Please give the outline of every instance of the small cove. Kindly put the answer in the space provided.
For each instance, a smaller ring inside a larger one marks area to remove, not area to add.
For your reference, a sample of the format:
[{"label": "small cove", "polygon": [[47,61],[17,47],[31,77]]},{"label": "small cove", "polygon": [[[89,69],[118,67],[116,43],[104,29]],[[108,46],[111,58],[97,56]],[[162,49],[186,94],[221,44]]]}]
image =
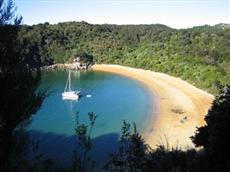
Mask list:
[{"label": "small cove", "polygon": [[[152,106],[154,98],[150,96],[149,90],[137,81],[123,76],[111,73],[94,71],[72,71],[72,88],[79,88],[83,94],[83,97],[78,101],[74,101],[62,100],[61,93],[63,92],[68,74],[68,71],[55,70],[44,73],[41,81],[40,88],[49,88],[50,95],[45,99],[41,108],[33,117],[32,122],[29,126],[28,129],[33,139],[39,140],[38,152],[42,154],[44,158],[49,158],[62,167],[71,165],[72,155],[77,146],[75,133],[76,119],[76,112],[79,112],[79,119],[80,123],[88,124],[89,122],[87,112],[93,112],[98,116],[93,130],[92,137],[93,146],[92,153],[92,157],[96,160],[98,165],[102,165],[107,156],[116,149],[118,140],[119,140],[123,120],[132,123],[134,122],[137,126],[138,131],[141,133],[146,129],[147,125],[153,111]],[[87,93],[93,96],[88,98],[86,98]]]}]

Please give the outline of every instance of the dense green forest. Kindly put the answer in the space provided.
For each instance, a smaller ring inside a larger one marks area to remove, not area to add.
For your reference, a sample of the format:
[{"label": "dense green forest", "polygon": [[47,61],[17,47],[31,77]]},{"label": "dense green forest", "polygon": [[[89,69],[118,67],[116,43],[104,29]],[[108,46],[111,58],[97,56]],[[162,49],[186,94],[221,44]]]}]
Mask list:
[{"label": "dense green forest", "polygon": [[[24,126],[29,122],[31,117],[40,107],[46,95],[46,91],[36,91],[41,77],[41,73],[39,68],[35,68],[29,65],[26,58],[29,56],[24,48],[24,46],[19,39],[18,34],[20,28],[17,26],[22,22],[22,17],[15,14],[16,8],[12,0],[4,3],[4,1],[0,0],[0,84],[0,148],[0,171],[24,171],[22,169],[25,164],[25,155],[27,150],[24,148],[29,144],[29,139],[24,132]],[[17,165],[21,163],[21,170]],[[31,60],[30,61],[31,64],[36,63]]]},{"label": "dense green forest", "polygon": [[21,30],[19,36],[29,54],[28,60],[31,60],[31,55],[42,65],[46,65],[54,63],[61,63],[70,62],[73,53],[78,53],[85,52],[93,56],[95,63],[119,64],[129,66],[143,68],[166,73],[180,77],[201,88],[206,89],[214,94],[219,86],[230,83],[230,26],[227,24],[220,24],[213,26],[206,25],[187,29],[176,30],[161,24],[149,25],[94,25],[83,22],[67,22],[53,25],[47,23],[30,26],[21,26]]},{"label": "dense green forest", "polygon": [[[221,24],[213,27],[205,26],[182,30],[175,30],[162,25],[119,26],[113,25],[91,25],[84,22],[78,23],[65,23],[54,25],[44,24],[33,26],[18,26],[23,18],[14,14],[16,9],[12,0],[8,1],[6,8],[3,4],[4,0],[0,0],[0,86],[1,90],[0,105],[0,171],[28,172],[37,171],[47,172],[60,171],[82,172],[87,171],[93,171],[94,161],[88,156],[88,152],[93,148],[90,135],[97,116],[92,113],[88,114],[90,122],[89,126],[79,123],[77,114],[76,136],[79,141],[79,147],[83,149],[85,156],[81,156],[77,151],[72,167],[68,169],[56,169],[51,160],[41,160],[38,156],[36,162],[31,161],[28,156],[30,147],[36,150],[37,144],[29,136],[24,129],[30,121],[31,117],[40,107],[47,94],[46,90],[36,92],[41,75],[39,66],[55,63],[60,63],[71,61],[73,54],[84,52],[93,55],[96,63],[114,63],[161,71],[181,77],[201,87],[214,91],[222,84],[229,83],[230,60],[229,56],[230,30],[228,25]],[[215,100],[205,119],[207,124],[199,128],[191,139],[196,147],[202,147],[199,151],[192,149],[183,151],[178,148],[171,148],[167,145],[158,145],[157,149],[152,150],[138,133],[134,123],[133,132],[131,125],[124,120],[118,150],[112,153],[105,164],[103,171],[134,172],[146,171],[167,172],[225,172],[230,171],[230,163],[229,159],[230,151],[229,143],[230,124],[230,86],[224,86]]]}]

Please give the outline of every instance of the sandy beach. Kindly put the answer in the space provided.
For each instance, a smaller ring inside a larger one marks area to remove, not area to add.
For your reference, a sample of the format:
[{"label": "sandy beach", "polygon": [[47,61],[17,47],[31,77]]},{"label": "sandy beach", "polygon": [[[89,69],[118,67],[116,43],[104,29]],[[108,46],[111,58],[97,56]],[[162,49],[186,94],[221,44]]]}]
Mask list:
[{"label": "sandy beach", "polygon": [[153,106],[154,112],[152,112],[151,119],[149,122],[149,124],[143,134],[143,136],[147,143],[153,148],[160,144],[168,142],[170,147],[178,147],[182,148],[193,147],[193,145],[189,137],[193,135],[197,127],[201,126],[205,124],[204,117],[207,113],[210,107],[213,100],[214,100],[214,96],[202,90],[195,87],[179,78],[173,77],[166,74],[150,71],[146,70],[127,67],[116,65],[106,65],[94,65],[92,70],[96,70],[110,72],[123,75],[137,80],[144,84],[148,88],[150,92],[154,97],[154,102]]}]

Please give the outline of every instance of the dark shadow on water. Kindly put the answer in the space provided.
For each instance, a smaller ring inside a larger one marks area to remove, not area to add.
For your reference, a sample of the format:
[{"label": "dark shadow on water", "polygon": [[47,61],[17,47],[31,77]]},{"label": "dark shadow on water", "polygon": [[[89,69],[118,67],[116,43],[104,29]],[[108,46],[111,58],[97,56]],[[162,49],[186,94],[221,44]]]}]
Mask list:
[{"label": "dark shadow on water", "polygon": [[[42,155],[42,159],[52,159],[57,167],[69,167],[72,165],[73,153],[77,148],[78,147],[77,138],[76,136],[69,136],[61,135],[53,133],[46,133],[34,130],[30,130],[32,131],[29,131],[31,139],[35,140],[39,142],[38,146],[37,153]],[[118,142],[119,136],[117,133],[110,133],[95,138],[92,140],[92,144],[93,144],[91,157],[95,160],[96,160],[96,169],[98,169],[103,166],[108,158],[109,153],[111,153],[115,151],[118,146]]]}]

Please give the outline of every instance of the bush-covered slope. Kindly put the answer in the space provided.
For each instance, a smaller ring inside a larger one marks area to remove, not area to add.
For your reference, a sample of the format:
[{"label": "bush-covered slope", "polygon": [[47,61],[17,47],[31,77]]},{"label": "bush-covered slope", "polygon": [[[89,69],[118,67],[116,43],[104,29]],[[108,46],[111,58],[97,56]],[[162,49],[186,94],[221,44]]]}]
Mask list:
[{"label": "bush-covered slope", "polygon": [[160,24],[152,25],[94,25],[83,22],[67,22],[54,25],[47,23],[30,26],[22,26],[20,36],[26,47],[26,50],[31,52],[28,58],[29,60],[33,54],[33,58],[37,58],[39,63],[43,65],[54,63],[63,63],[71,60],[71,54],[78,52],[85,52],[94,56],[95,63],[112,63],[154,70],[180,77],[201,88],[205,88],[212,92],[216,92],[218,85],[230,83],[230,27],[226,24],[221,24],[214,26],[208,26],[208,25],[186,29],[176,30]]}]

